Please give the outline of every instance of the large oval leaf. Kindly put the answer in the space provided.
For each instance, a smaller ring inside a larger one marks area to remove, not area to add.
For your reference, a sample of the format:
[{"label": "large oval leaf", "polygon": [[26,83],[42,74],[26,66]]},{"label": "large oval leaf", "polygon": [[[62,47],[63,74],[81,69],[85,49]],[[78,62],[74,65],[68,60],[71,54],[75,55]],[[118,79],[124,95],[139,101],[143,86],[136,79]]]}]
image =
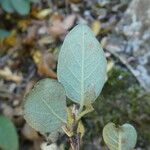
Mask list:
[{"label": "large oval leaf", "polygon": [[15,127],[11,121],[7,118],[3,116],[0,116],[0,149],[5,150],[18,150],[18,138],[17,133]]},{"label": "large oval leaf", "polygon": [[27,15],[29,13],[30,9],[30,1],[28,0],[10,0],[14,8],[19,14],[23,15]]},{"label": "large oval leaf", "polygon": [[53,132],[60,128],[65,123],[67,119],[66,110],[66,98],[64,89],[61,84],[54,80],[50,79],[44,79],[40,81],[39,81],[29,93],[25,98],[24,107],[24,116],[29,125],[38,131],[39,131],[44,134],[44,133],[48,133]]},{"label": "large oval leaf", "polygon": [[58,80],[62,83],[65,88],[68,97],[75,102],[76,102],[82,105],[86,105],[86,103],[90,103],[94,101],[98,96],[99,95],[106,80],[106,59],[104,55],[103,49],[101,47],[99,42],[98,42],[90,28],[86,25],[80,24],[73,28],[68,34],[65,39],[60,52],[58,62]]},{"label": "large oval leaf", "polygon": [[130,150],[134,149],[134,148],[136,144],[137,138],[137,134],[135,129],[132,125],[128,124],[123,124],[125,125],[119,126],[117,129],[114,123],[109,123],[104,127],[103,132],[103,137],[105,142],[109,148],[111,150]]}]

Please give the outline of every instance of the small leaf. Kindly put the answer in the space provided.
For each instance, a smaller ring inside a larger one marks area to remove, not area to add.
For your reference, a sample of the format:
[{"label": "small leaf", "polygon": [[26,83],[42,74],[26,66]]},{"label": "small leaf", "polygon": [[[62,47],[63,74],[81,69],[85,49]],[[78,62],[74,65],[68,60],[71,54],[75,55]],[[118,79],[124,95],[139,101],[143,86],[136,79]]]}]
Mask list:
[{"label": "small leaf", "polygon": [[23,15],[27,15],[29,13],[30,9],[30,1],[28,0],[11,0],[11,2],[14,8],[19,14]]},{"label": "small leaf", "polygon": [[0,116],[0,149],[5,150],[18,150],[18,138],[17,133],[15,127],[11,121],[7,118],[3,116]]},{"label": "small leaf", "polygon": [[109,148],[111,150],[130,150],[134,149],[134,148],[136,144],[137,138],[137,134],[135,129],[132,125],[128,124],[123,124],[125,125],[119,126],[117,129],[114,123],[109,123],[104,127],[103,132],[103,137],[106,144]]},{"label": "small leaf", "polygon": [[62,83],[65,88],[68,97],[75,102],[79,103],[82,106],[86,104],[91,103],[98,97],[106,80],[106,59],[102,48],[101,47],[100,43],[98,42],[90,28],[86,25],[80,24],[73,28],[70,32],[66,37],[60,51],[58,62],[58,80]]},{"label": "small leaf", "polygon": [[0,39],[3,39],[10,35],[10,32],[4,29],[0,29]]},{"label": "small leaf", "polygon": [[2,0],[1,4],[3,9],[7,12],[11,13],[14,12],[14,9],[10,1],[11,0]]},{"label": "small leaf", "polygon": [[46,78],[48,79],[44,79],[38,82],[29,94],[25,97],[24,110],[24,116],[29,125],[38,131],[39,131],[43,134],[45,133],[49,133],[53,132],[57,130],[63,126],[64,122],[65,124],[67,119],[66,106],[66,98],[64,89],[61,84],[54,80],[50,79]]},{"label": "small leaf", "polygon": [[67,107],[67,126],[71,127],[73,125],[74,121],[74,116],[72,111],[72,107],[70,106],[71,107]]},{"label": "small leaf", "polygon": [[82,139],[83,135],[84,137],[85,130],[84,126],[82,122],[83,121],[79,121],[78,128],[77,129],[77,133],[80,133]]}]

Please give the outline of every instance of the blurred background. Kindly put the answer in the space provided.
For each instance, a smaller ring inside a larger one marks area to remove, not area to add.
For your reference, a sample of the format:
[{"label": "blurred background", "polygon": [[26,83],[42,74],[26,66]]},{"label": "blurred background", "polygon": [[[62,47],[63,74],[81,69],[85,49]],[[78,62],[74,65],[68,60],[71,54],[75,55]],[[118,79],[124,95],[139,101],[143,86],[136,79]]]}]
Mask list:
[{"label": "blurred background", "polygon": [[[131,123],[136,129],[138,134],[138,138],[136,150],[150,150],[150,0],[0,0],[0,116],[0,146],[5,150],[16,150],[19,144],[19,150],[40,150],[41,144],[45,139],[28,125],[25,121],[22,115],[22,104],[24,95],[29,92],[33,85],[40,79],[48,77],[57,79],[57,62],[59,51],[66,34],[78,23],[84,23],[89,25],[103,48],[108,61],[108,79],[99,98],[95,101],[94,105],[95,111],[87,115],[82,119],[85,130],[82,143],[82,149],[91,150],[107,150],[102,138],[102,130],[105,124],[111,121],[117,124]],[[58,139],[58,144],[63,146],[67,149],[68,142],[67,137],[63,136]]]}]

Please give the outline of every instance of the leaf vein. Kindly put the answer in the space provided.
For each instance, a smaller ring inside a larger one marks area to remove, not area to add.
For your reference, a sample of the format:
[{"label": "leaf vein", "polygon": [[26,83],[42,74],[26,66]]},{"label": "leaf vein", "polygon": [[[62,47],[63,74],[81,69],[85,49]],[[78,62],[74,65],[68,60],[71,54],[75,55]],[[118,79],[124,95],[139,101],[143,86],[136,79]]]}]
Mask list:
[{"label": "leaf vein", "polygon": [[94,73],[97,68],[98,66],[99,68],[99,65],[95,65],[94,69],[90,72],[92,73],[88,73],[90,74],[83,80],[86,80]]},{"label": "leaf vein", "polygon": [[[43,98],[41,98],[42,101],[52,113],[52,114],[58,118],[60,120],[65,123],[66,123],[66,120],[63,119],[53,110]],[[50,114],[50,113],[49,112],[49,114]]]}]

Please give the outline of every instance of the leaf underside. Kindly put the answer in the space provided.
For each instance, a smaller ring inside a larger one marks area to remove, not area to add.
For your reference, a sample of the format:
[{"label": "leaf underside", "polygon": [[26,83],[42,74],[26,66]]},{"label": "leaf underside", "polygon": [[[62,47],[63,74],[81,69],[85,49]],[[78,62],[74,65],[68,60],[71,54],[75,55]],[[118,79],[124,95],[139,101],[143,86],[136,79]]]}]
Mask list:
[{"label": "leaf underside", "polygon": [[0,39],[3,39],[10,35],[10,32],[4,29],[0,29]]},{"label": "leaf underside", "polygon": [[65,123],[67,119],[66,106],[66,98],[64,89],[61,84],[54,80],[50,79],[44,79],[42,80],[41,80],[37,83],[29,94],[25,97],[24,108],[24,116],[29,125],[31,126],[38,131],[39,131],[44,134],[45,133],[50,133],[55,131],[61,128],[61,126]]},{"label": "leaf underside", "polygon": [[129,124],[125,124],[117,128],[116,128],[114,123],[109,123],[104,127],[103,132],[103,137],[106,144],[109,148],[111,150],[130,150],[134,149],[135,145],[136,145],[137,135],[135,128]]},{"label": "leaf underside", "polygon": [[58,70],[57,68],[58,79],[63,85],[66,91],[68,97],[75,102],[79,103],[81,105],[85,105],[89,103],[92,103],[98,96],[99,95],[106,80],[106,57],[105,59],[104,53],[101,47],[99,42],[97,40],[89,27],[85,25],[81,24],[79,24],[69,32],[65,39],[60,52],[58,62]]},{"label": "leaf underside", "polygon": [[15,127],[11,121],[7,118],[3,116],[0,116],[0,150],[2,147],[2,150],[18,150],[18,138],[17,133]]},{"label": "leaf underside", "polygon": [[8,12],[11,13],[15,10],[14,9],[10,1],[11,0],[3,0],[1,3],[3,9]]},{"label": "leaf underside", "polygon": [[11,0],[12,5],[15,10],[20,14],[23,15],[27,15],[29,13],[30,9],[30,1],[28,0]]}]

